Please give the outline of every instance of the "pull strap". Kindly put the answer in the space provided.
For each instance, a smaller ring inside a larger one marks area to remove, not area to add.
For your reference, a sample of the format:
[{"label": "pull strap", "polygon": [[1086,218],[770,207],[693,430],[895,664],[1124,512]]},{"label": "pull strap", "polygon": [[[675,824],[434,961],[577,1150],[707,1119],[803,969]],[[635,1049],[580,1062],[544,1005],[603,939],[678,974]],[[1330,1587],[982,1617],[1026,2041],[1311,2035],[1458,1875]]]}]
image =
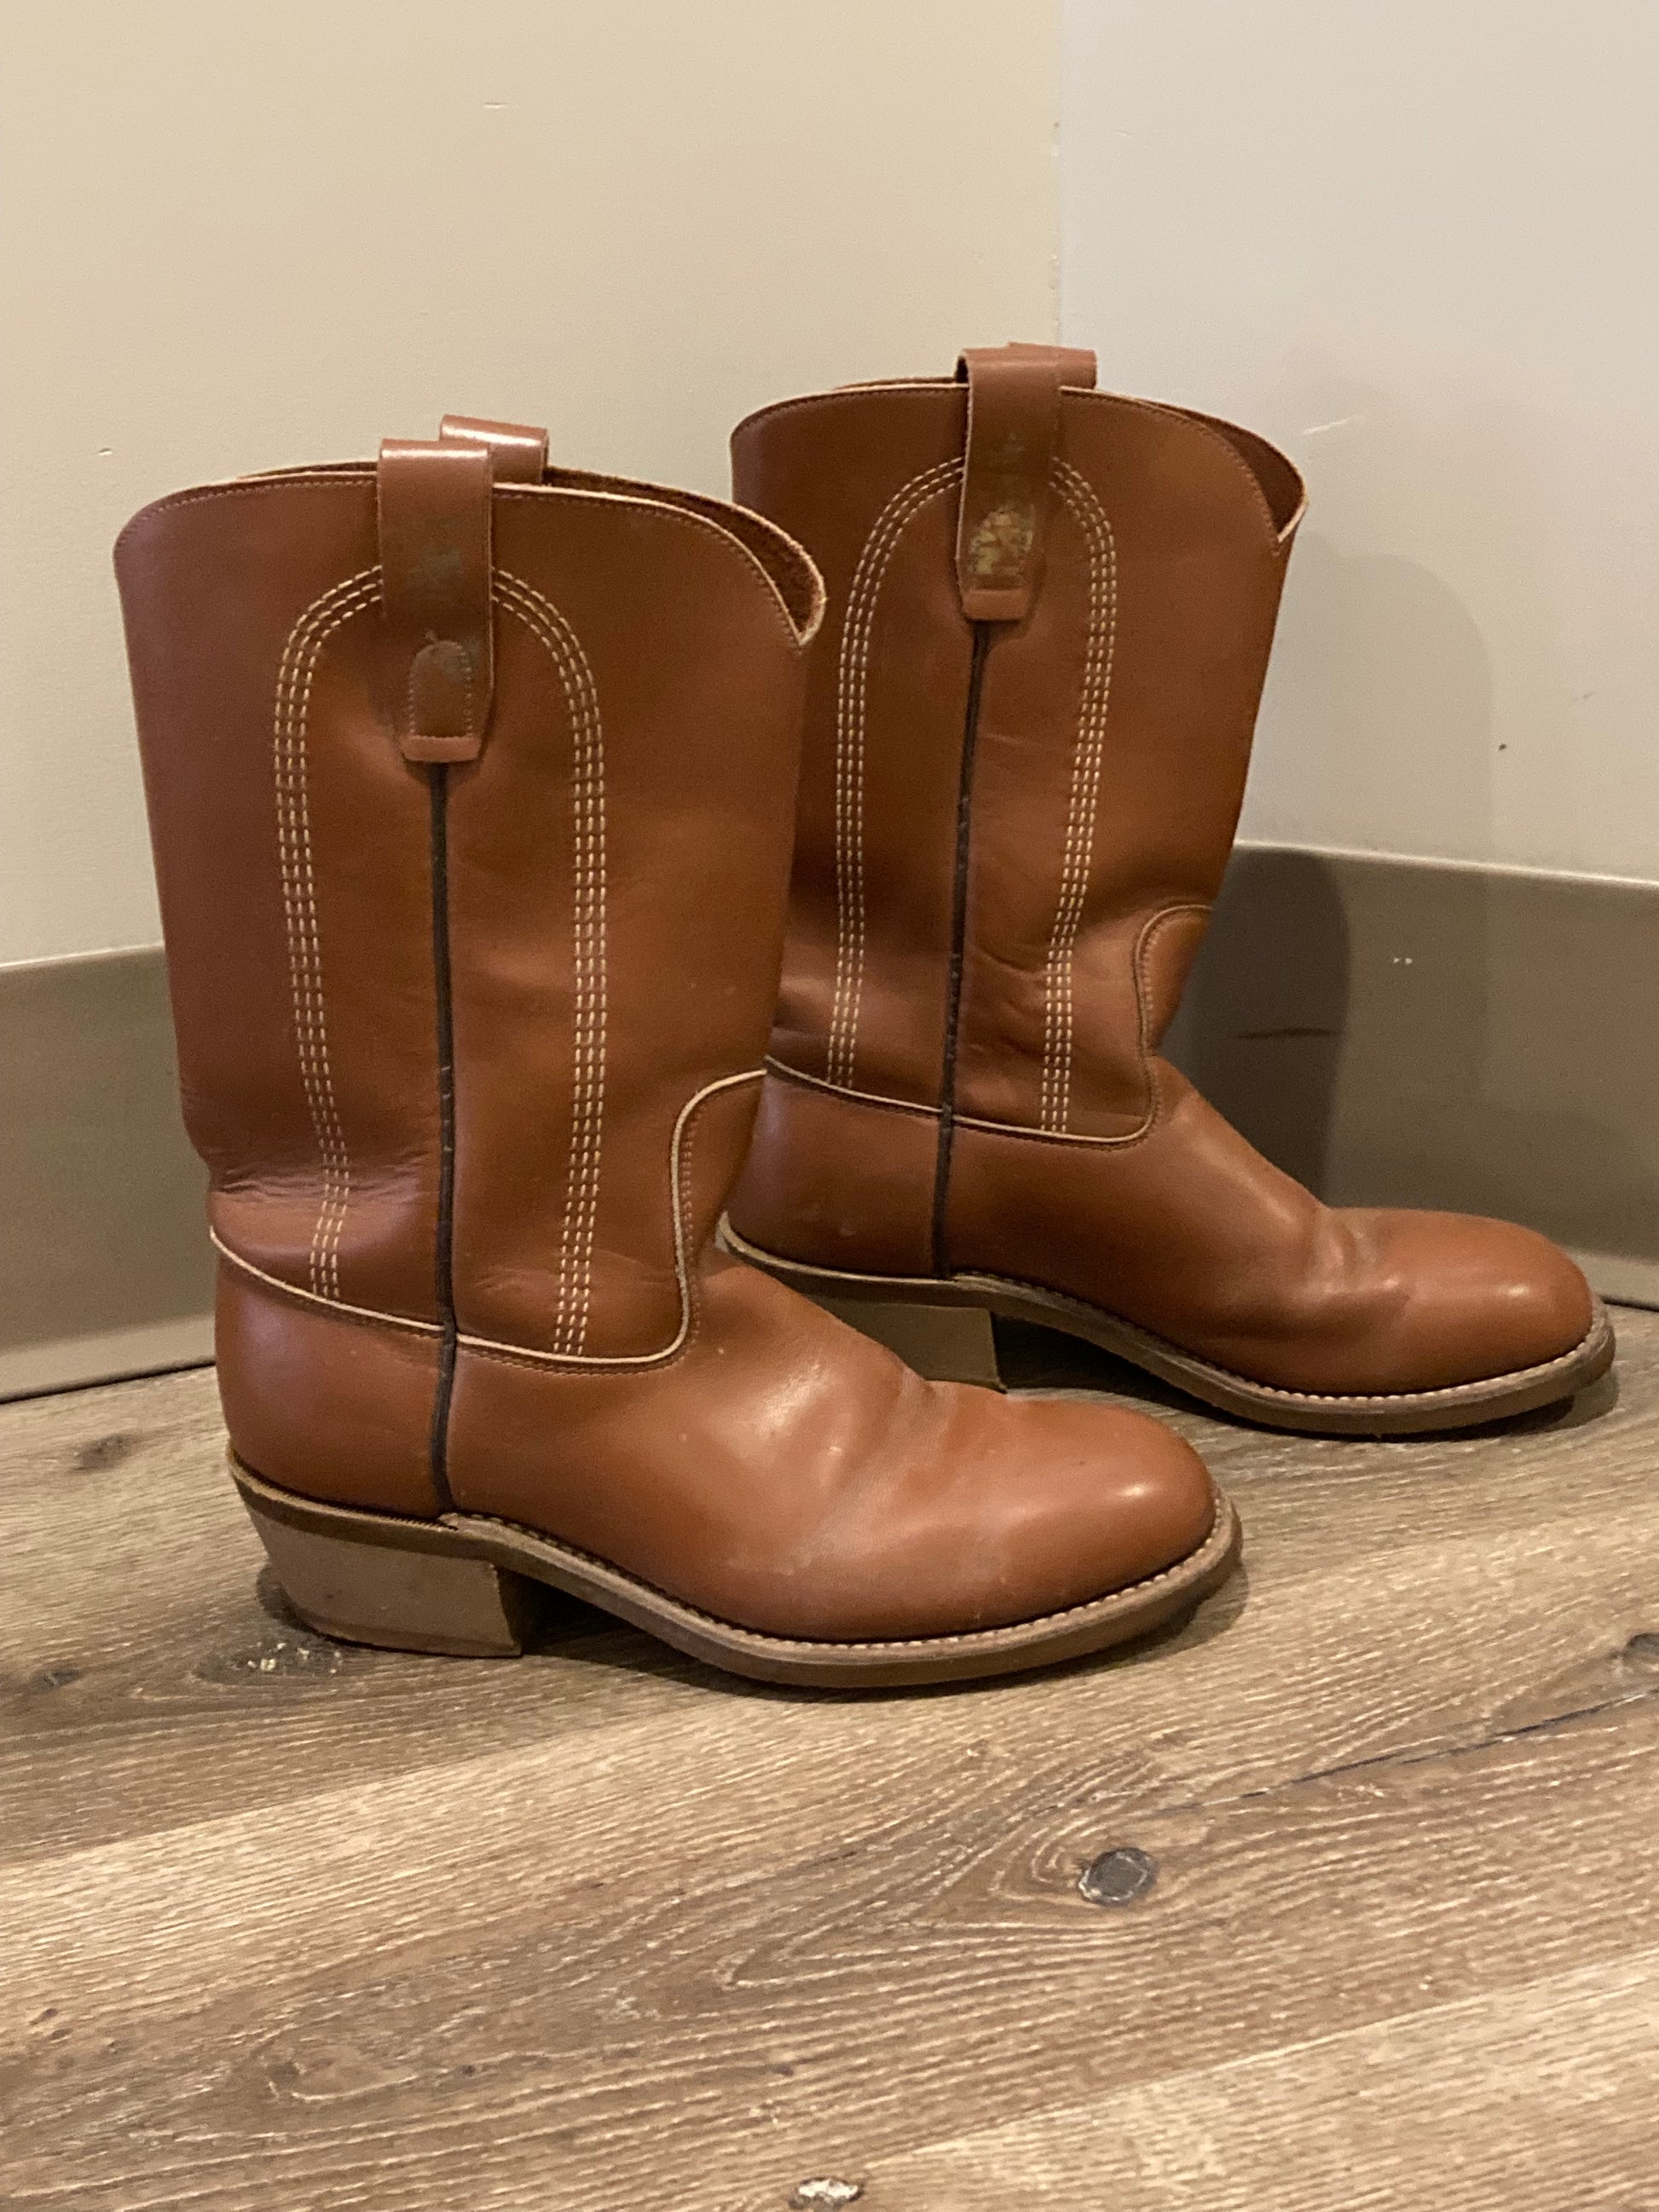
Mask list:
[{"label": "pull strap", "polygon": [[1097,359],[1092,349],[1036,345],[1022,342],[1012,342],[1005,350],[1023,355],[1053,355],[1058,364],[1062,387],[1092,390],[1097,382]]},{"label": "pull strap", "polygon": [[489,715],[493,690],[490,511],[493,474],[491,451],[483,444],[386,441],[381,447],[378,471],[378,520],[384,622],[392,658],[393,725],[404,757],[421,764],[464,762],[477,757]]},{"label": "pull strap", "polygon": [[548,465],[549,440],[545,428],[454,415],[445,415],[440,428],[441,442],[484,447],[492,456],[496,483],[542,483]]},{"label": "pull strap", "polygon": [[1049,478],[1058,439],[1062,372],[1059,349],[1013,346],[965,350],[958,361],[957,375],[968,385],[967,436],[957,544],[957,579],[963,611],[971,622],[1018,623],[1030,614],[1039,583],[1050,496]]}]

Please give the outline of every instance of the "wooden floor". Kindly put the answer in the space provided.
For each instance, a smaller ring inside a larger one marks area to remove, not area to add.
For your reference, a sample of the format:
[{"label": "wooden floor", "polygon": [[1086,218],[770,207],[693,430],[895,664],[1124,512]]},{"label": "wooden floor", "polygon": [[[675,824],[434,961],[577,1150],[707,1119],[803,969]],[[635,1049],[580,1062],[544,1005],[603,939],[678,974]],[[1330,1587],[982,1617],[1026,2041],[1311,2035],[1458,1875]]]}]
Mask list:
[{"label": "wooden floor", "polygon": [[[574,1607],[542,1652],[515,1663],[426,1660],[331,1646],[288,1621],[222,1468],[211,1375],[201,1371],[0,1407],[0,2202],[9,2207],[321,2212],[762,2212],[858,2203],[861,2212],[1654,2212],[1659,2194],[1659,1316],[1625,1312],[1620,1373],[1572,1412],[1447,1443],[1365,1444],[1275,1439],[1176,1413],[1243,1510],[1249,1572],[1178,1635],[1123,1657],[1001,1687],[840,1699],[734,1686]],[[1122,1373],[1032,1337],[1017,1347],[1029,1374],[1065,1384]]]}]

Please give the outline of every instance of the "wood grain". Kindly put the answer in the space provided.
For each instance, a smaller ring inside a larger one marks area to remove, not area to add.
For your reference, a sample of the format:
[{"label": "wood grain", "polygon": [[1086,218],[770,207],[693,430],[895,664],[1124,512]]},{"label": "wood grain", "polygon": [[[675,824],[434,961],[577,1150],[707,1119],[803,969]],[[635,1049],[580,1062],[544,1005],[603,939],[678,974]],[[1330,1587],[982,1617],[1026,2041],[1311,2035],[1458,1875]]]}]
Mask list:
[{"label": "wood grain", "polygon": [[1107,2205],[1125,2212],[1650,2212],[1659,2197],[1659,2112],[1651,2092],[1659,2036],[1659,1952],[1651,1951],[1209,2069],[1185,2074],[896,2158],[869,2185],[860,2212],[1066,2212]]},{"label": "wood grain", "polygon": [[[517,2207],[763,2212],[810,2176],[851,2176],[885,2212],[979,2212],[981,2206],[1313,2212],[1316,2206],[1659,2205],[1638,2045],[1650,2073],[1659,1940],[1659,1317],[1629,1313],[1618,1386],[1575,1415],[1443,1442],[1320,1445],[1179,1415],[1244,1510],[1250,1571],[1182,1632],[1111,1662],[986,1689],[842,1699],[730,1685],[573,1608],[538,1655],[514,1663],[434,1661],[339,1650],[283,1620],[223,1472],[209,1377],[184,1376],[1,1409],[0,2106],[7,2118],[0,2203],[47,2207]],[[1081,1867],[1119,1845],[1149,1854],[1157,1879],[1131,1905],[1102,1909],[1077,1893]],[[1496,2185],[1512,2142],[1542,2178],[1530,2196]],[[1395,2141],[1420,2105],[1424,2166]]]}]

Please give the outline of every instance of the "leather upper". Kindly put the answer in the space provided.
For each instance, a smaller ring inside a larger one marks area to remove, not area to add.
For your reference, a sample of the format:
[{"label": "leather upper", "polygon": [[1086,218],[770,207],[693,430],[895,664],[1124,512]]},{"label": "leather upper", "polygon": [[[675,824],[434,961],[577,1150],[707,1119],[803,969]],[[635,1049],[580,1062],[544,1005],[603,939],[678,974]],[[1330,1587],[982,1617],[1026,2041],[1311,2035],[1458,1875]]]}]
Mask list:
[{"label": "leather upper", "polygon": [[427,1517],[452,1508],[538,1528],[699,1608],[763,1632],[844,1639],[936,1635],[1039,1618],[1152,1577],[1205,1542],[1216,1513],[1207,1474],[1185,1443],[1142,1417],[921,1382],[886,1351],[712,1249],[712,1234],[749,1139],[778,981],[791,859],[804,652],[823,602],[812,564],[770,522],[700,497],[541,467],[539,433],[453,418],[437,446],[388,447],[380,466],[303,471],[180,495],[137,517],[117,549],[191,1135],[211,1169],[222,1392],[235,1449],[266,1482],[337,1504]]},{"label": "leather upper", "polygon": [[1253,1380],[1310,1394],[1358,1395],[1443,1387],[1546,1362],[1584,1337],[1593,1302],[1573,1263],[1529,1231],[1454,1217],[1334,1212],[1280,1174],[1223,1123],[1157,1053],[1206,928],[1236,830],[1286,562],[1304,501],[1295,469],[1254,434],[1194,413],[1080,389],[1076,356],[1006,349],[998,421],[1015,422],[1016,461],[1048,453],[1043,527],[1025,545],[1029,599],[975,615],[963,588],[960,533],[991,503],[963,381],[860,386],[765,409],[733,434],[735,491],[805,543],[825,574],[830,612],[812,653],[788,944],[759,1133],[731,1211],[738,1231],[761,1248],[819,1266],[913,1278],[981,1271],[1070,1293]]}]

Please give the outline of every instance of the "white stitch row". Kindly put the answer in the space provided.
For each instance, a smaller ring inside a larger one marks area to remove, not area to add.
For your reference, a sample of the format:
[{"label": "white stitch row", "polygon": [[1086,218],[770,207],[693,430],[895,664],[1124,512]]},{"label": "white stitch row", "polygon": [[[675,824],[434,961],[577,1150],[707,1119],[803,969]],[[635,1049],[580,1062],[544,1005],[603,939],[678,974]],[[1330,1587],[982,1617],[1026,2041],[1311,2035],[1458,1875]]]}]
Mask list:
[{"label": "white stitch row", "polygon": [[1073,767],[1063,844],[1060,885],[1045,965],[1044,1043],[1039,1125],[1048,1129],[1064,1125],[1069,1100],[1069,1081],[1061,1078],[1071,1018],[1071,954],[1088,873],[1086,862],[1079,868],[1079,854],[1087,848],[1085,796],[1091,788],[1091,758],[1096,732],[1093,709],[1101,633],[1101,542],[1086,507],[1073,495],[1056,463],[1052,485],[1084,534],[1089,568],[1089,605],[1087,638]]},{"label": "white stitch row", "polygon": [[828,1045],[827,1073],[831,1081],[848,1086],[854,1081],[857,1033],[861,1004],[865,942],[864,847],[865,762],[868,665],[877,604],[886,570],[903,531],[917,513],[960,477],[963,462],[953,459],[921,472],[898,489],[879,514],[862,548],[849,591],[839,656],[837,696],[836,776],[837,920],[837,967]]},{"label": "white stitch row", "polygon": [[1067,463],[1055,462],[1053,482],[1055,489],[1083,531],[1088,547],[1090,574],[1089,628],[1077,746],[1063,852],[1061,887],[1051,933],[1046,972],[1044,1057],[1039,1119],[1043,1128],[1063,1133],[1069,1121],[1075,1030],[1073,986],[1074,957],[1092,868],[1093,840],[1115,655],[1117,607],[1115,541],[1110,523],[1087,480]]},{"label": "white stitch row", "polygon": [[362,571],[322,594],[301,615],[289,635],[279,669],[275,703],[273,750],[280,877],[301,1073],[319,1157],[323,1190],[308,1258],[309,1279],[318,1295],[339,1299],[338,1253],[351,1192],[350,1160],[334,1093],[328,1052],[322,968],[309,818],[307,738],[312,685],[323,646],[337,629],[379,598],[378,570]]},{"label": "white stitch row", "polygon": [[495,581],[502,603],[525,623],[550,656],[564,693],[573,738],[573,1088],[571,1136],[553,1337],[555,1350],[580,1355],[585,1346],[588,1328],[602,1145],[607,1018],[605,817],[602,725],[592,670],[575,633],[560,611],[539,592],[507,572],[498,571]]},{"label": "white stitch row", "polygon": [[1103,534],[1094,514],[1092,495],[1080,499],[1056,467],[1055,489],[1085,533],[1089,552],[1090,602],[1089,640],[1079,714],[1078,741],[1062,860],[1061,888],[1051,936],[1046,976],[1044,1071],[1039,1126],[1062,1131],[1068,1121],[1074,1030],[1073,973],[1075,948],[1084,912],[1091,863],[1093,830],[1103,735],[1103,706],[1099,688]]}]

